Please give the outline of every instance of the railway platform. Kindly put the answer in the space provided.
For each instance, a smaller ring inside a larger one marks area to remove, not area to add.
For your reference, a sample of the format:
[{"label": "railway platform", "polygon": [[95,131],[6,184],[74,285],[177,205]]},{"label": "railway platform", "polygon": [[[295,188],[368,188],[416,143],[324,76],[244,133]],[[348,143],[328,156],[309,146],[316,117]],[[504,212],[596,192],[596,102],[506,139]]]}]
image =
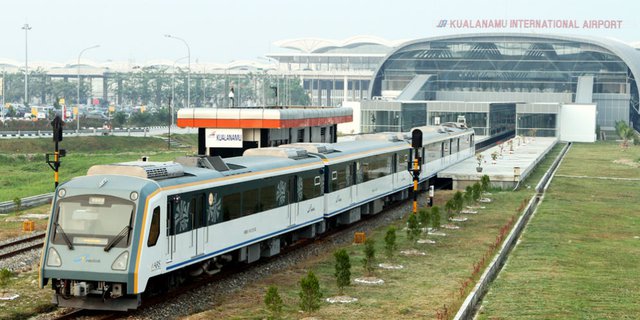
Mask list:
[{"label": "railway platform", "polygon": [[[535,167],[553,147],[559,140],[555,137],[518,138],[516,137],[476,154],[482,155],[481,165],[482,171],[477,171],[478,163],[478,157],[472,157],[441,171],[437,174],[438,178],[451,178],[453,181],[453,189],[464,189],[467,185],[471,185],[480,180],[483,175],[488,175],[491,181],[492,186],[505,189],[512,189],[529,175]],[[493,153],[497,156],[495,162],[492,157]]]}]

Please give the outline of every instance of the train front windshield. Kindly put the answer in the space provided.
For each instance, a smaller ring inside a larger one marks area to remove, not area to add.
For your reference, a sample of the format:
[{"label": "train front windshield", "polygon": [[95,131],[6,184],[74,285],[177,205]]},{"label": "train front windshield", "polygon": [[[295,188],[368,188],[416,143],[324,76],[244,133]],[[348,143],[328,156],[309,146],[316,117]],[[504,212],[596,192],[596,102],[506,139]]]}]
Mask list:
[{"label": "train front windshield", "polygon": [[76,196],[63,199],[58,202],[55,224],[54,243],[72,246],[79,245],[86,245],[103,246],[107,251],[112,247],[127,247],[130,240],[133,217],[135,206],[133,202],[114,197],[104,196]]}]

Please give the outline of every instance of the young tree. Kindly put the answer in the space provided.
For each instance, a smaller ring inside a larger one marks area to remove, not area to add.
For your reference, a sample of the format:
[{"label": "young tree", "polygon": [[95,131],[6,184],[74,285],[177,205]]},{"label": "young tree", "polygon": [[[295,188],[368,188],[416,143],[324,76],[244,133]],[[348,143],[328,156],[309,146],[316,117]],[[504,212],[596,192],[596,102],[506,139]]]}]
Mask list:
[{"label": "young tree", "polygon": [[436,229],[440,227],[440,219],[441,219],[439,207],[435,206],[430,210],[432,211],[431,216],[431,221],[432,229]]},{"label": "young tree", "polygon": [[22,209],[21,207],[22,203],[21,198],[17,197],[16,196],[13,200],[13,202],[16,208],[16,212],[18,212]]},{"label": "young tree", "polygon": [[304,311],[313,311],[319,309],[320,305],[320,300],[322,295],[320,291],[319,282],[317,278],[313,272],[309,271],[307,275],[300,280],[300,284],[301,290],[299,294],[300,300],[300,308]]},{"label": "young tree", "polygon": [[283,307],[283,302],[279,294],[276,286],[270,285],[265,295],[264,302],[266,307],[270,314],[269,319],[275,319],[279,318]]},{"label": "young tree", "polygon": [[446,211],[447,215],[448,219],[449,218],[453,217],[453,212],[455,209],[454,199],[450,199],[445,203],[444,210]]},{"label": "young tree", "polygon": [[474,201],[478,201],[481,197],[482,193],[482,188],[480,184],[481,183],[476,182],[473,186],[472,188],[473,190],[473,197]]},{"label": "young tree", "polygon": [[393,257],[394,251],[395,251],[397,247],[396,240],[396,229],[394,226],[390,226],[387,230],[384,240],[385,242],[385,251],[387,258],[391,260]]},{"label": "young tree", "polygon": [[415,214],[410,214],[407,223],[407,235],[410,242],[413,243],[416,241],[419,236],[421,231],[419,225],[418,220]]},{"label": "young tree", "polygon": [[481,179],[481,186],[482,192],[488,192],[490,189],[491,185],[490,181],[490,177],[487,175],[483,175]]},{"label": "young tree", "polygon": [[344,287],[349,286],[350,284],[350,278],[351,274],[350,269],[351,267],[349,255],[345,249],[340,249],[333,254],[336,260],[335,269],[335,275],[340,294],[342,294]]},{"label": "young tree", "polygon": [[474,200],[473,197],[473,189],[471,185],[468,185],[465,189],[464,197],[465,203],[470,204],[472,204]]},{"label": "young tree", "polygon": [[464,204],[463,194],[459,191],[457,191],[454,195],[452,199],[453,201],[453,210],[458,213],[461,211]]},{"label": "young tree", "polygon": [[371,275],[373,272],[374,268],[373,266],[375,258],[375,241],[372,239],[367,239],[365,242],[364,251],[363,266],[367,275]]},{"label": "young tree", "polygon": [[418,213],[418,219],[421,228],[425,228],[425,229],[429,227],[430,219],[431,219],[430,214],[430,210],[427,208],[422,208],[424,209],[420,209]]}]

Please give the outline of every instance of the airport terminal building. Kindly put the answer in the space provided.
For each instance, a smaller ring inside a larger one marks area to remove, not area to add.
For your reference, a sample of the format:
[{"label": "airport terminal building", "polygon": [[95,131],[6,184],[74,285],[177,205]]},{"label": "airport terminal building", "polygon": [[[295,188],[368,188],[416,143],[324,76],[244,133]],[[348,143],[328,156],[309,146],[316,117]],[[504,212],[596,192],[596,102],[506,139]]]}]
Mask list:
[{"label": "airport terminal building", "polygon": [[580,110],[580,106],[595,110],[595,123],[605,130],[613,130],[616,121],[624,120],[640,131],[638,81],[640,74],[640,52],[627,44],[610,39],[593,37],[526,34],[494,33],[454,35],[421,39],[405,43],[388,54],[373,75],[370,86],[370,100],[361,103],[361,132],[372,132],[404,130],[411,126],[455,121],[458,116],[464,115],[469,126],[476,128],[478,134],[491,135],[497,130],[516,129],[519,135],[536,130],[538,136],[558,136],[563,108]]}]

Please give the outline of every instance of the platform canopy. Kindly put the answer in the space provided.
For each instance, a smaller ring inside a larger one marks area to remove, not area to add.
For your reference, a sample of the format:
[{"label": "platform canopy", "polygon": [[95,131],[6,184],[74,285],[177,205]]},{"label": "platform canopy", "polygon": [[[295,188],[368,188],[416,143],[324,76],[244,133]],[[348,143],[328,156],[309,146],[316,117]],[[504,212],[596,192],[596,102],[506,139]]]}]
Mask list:
[{"label": "platform canopy", "polygon": [[343,107],[300,107],[298,108],[202,108],[184,108],[179,110],[177,116],[177,126],[185,128],[187,127],[198,128],[295,128],[332,125],[351,122],[353,117],[351,108]]}]

